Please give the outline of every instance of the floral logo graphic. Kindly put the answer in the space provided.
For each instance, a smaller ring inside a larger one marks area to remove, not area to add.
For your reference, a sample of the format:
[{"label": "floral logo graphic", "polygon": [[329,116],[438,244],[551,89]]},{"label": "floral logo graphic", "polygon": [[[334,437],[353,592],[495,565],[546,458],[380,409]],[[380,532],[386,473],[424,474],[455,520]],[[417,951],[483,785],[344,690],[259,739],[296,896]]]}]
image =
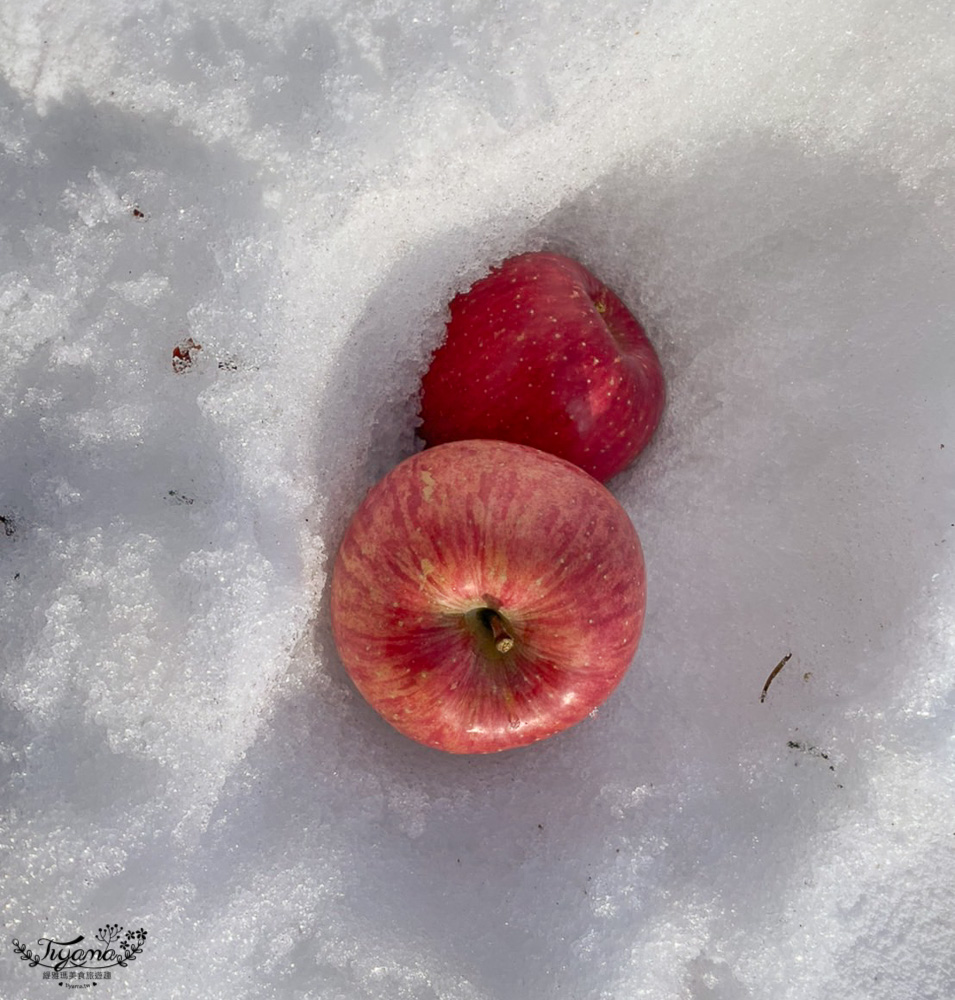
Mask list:
[{"label": "floral logo graphic", "polygon": [[31,967],[44,969],[43,978],[57,981],[62,985],[78,988],[98,985],[99,981],[112,979],[111,970],[116,967],[125,968],[143,952],[147,933],[144,929],[126,930],[119,924],[114,923],[98,928],[95,938],[100,946],[91,946],[81,934],[70,940],[57,940],[51,937],[37,938],[38,949],[34,949],[13,938],[14,951]]}]

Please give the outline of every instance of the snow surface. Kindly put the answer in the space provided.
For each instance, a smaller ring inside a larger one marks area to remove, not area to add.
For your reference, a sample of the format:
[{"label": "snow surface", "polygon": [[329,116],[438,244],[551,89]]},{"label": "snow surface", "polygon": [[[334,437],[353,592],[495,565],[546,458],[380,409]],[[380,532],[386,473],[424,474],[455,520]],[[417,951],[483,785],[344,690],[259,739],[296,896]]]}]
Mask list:
[{"label": "snow surface", "polygon": [[[93,992],[119,997],[506,1000],[950,1000],[955,994],[955,289],[952,204],[955,31],[950,0],[638,0],[203,0],[6,0],[0,11],[0,751],[3,773],[0,993],[29,1000],[59,991],[15,955],[11,939],[88,936],[109,921],[148,931],[144,953]],[[614,286],[648,323],[669,375],[670,407],[650,452],[611,484],[642,534],[651,598],[636,665],[597,717],[548,742],[495,757],[455,758],[417,746],[391,730],[355,694],[332,648],[327,617],[326,574],[344,525],[368,486],[415,448],[416,390],[452,296],[509,253],[546,246],[576,255]],[[766,675],[792,653],[761,704]]]}]

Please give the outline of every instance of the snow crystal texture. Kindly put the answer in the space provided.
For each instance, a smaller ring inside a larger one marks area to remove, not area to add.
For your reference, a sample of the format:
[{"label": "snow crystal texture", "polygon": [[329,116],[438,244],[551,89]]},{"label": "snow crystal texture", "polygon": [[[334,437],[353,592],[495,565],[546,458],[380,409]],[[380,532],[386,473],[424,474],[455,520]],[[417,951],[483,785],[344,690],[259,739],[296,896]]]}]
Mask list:
[{"label": "snow crystal texture", "polygon": [[[948,1000],[955,995],[955,273],[953,267],[955,24],[948,0],[722,0],[507,0],[208,0],[12,0],[0,13],[0,891],[4,911],[0,993],[30,1000],[58,992],[12,945],[87,937],[109,922],[148,932],[143,952],[94,992],[133,998],[383,1000]],[[549,742],[492,757],[454,758],[417,746],[386,727],[351,687],[330,641],[326,576],[345,523],[369,486],[415,448],[416,390],[453,296],[510,253],[546,247],[575,255],[616,289],[647,324],[667,370],[670,406],[650,451],[610,484],[642,535],[650,582],[646,631],[633,669],[597,716]],[[790,653],[762,701],[766,676]]]}]

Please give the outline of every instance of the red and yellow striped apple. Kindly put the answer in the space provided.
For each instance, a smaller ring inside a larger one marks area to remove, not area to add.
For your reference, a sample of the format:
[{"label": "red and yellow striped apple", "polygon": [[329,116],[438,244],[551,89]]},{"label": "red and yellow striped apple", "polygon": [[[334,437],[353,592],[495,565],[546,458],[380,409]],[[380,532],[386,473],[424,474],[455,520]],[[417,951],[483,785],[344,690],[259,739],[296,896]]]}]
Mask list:
[{"label": "red and yellow striped apple", "polygon": [[420,436],[429,446],[470,438],[490,438],[531,445],[571,461],[604,482],[627,466],[648,443],[661,418],[665,402],[664,376],[659,359],[645,331],[617,295],[578,262],[558,254],[541,252],[512,257],[451,302],[445,342],[437,349],[423,380]]},{"label": "red and yellow striped apple", "polygon": [[333,635],[343,663],[362,695],[393,727],[422,744],[456,753],[483,753],[521,746],[548,737],[582,720],[609,696],[634,658],[644,618],[646,586],[641,544],[628,515],[604,486],[572,464],[536,449],[500,441],[470,440],[434,447],[408,458],[373,487],[348,525],[332,571],[331,604]]}]

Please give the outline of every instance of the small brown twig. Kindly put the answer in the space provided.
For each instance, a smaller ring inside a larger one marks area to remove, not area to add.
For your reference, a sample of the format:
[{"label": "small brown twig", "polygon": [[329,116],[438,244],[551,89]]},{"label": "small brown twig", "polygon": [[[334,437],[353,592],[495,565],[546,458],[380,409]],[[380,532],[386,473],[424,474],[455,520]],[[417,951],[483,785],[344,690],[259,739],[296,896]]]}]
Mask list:
[{"label": "small brown twig", "polygon": [[768,676],[761,693],[760,699],[760,703],[764,703],[769,687],[775,678],[785,665],[792,657],[792,653],[787,653],[779,662]]}]

